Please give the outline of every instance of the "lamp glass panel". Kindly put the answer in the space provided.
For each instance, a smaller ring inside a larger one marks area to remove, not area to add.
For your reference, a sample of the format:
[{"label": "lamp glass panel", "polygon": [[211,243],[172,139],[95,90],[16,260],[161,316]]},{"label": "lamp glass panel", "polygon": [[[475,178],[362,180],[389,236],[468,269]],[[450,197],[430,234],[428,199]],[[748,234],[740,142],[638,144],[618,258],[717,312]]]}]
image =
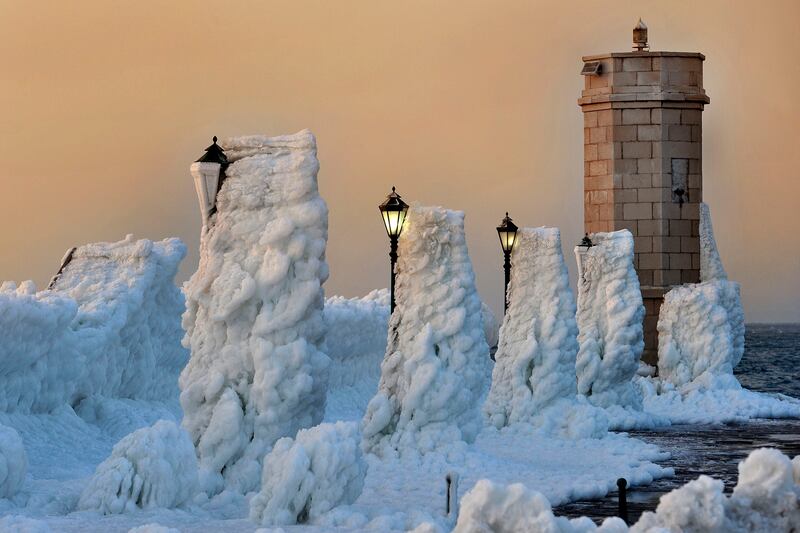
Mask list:
[{"label": "lamp glass panel", "polygon": [[201,210],[205,216],[215,204],[217,190],[219,182],[219,176],[221,165],[217,163],[197,162],[191,166],[191,172],[194,178],[195,186]]},{"label": "lamp glass panel", "polygon": [[504,252],[510,251],[513,245],[515,234],[514,232],[510,232],[506,230],[499,230],[498,232],[502,248]]},{"label": "lamp glass panel", "polygon": [[389,236],[398,236],[401,232],[406,214],[406,210],[383,210],[382,214],[387,232]]},{"label": "lamp glass panel", "polygon": [[215,201],[219,183],[219,175],[220,165],[211,163],[218,168],[208,168],[204,169],[204,176],[206,184],[208,199],[210,204],[209,208],[212,207]]}]

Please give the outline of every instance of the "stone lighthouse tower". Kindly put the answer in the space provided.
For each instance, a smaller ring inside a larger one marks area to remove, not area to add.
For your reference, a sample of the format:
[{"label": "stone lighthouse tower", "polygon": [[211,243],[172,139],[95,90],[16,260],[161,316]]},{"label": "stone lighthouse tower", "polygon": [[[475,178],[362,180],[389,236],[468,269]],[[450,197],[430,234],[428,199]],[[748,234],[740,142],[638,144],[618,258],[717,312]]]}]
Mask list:
[{"label": "stone lighthouse tower", "polygon": [[578,102],[584,114],[584,225],[587,233],[629,229],[635,240],[635,262],[646,310],[644,360],[653,365],[657,357],[657,320],[662,298],[671,286],[699,281],[700,254],[699,243],[699,205],[702,199],[702,111],[709,100],[703,88],[703,55],[699,53],[650,51],[647,42],[647,28],[640,20],[633,32],[634,51],[583,56],[585,87]]}]

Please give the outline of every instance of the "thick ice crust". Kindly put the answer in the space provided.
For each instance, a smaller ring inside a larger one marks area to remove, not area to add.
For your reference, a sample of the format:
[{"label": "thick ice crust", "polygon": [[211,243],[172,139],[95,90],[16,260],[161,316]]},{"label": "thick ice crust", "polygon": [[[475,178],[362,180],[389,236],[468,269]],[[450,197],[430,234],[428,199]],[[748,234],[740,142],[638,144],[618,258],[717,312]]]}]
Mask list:
[{"label": "thick ice crust", "polygon": [[385,289],[371,291],[363,298],[346,299],[338,295],[327,299],[323,313],[326,331],[325,342],[331,362],[325,421],[345,420],[360,420],[365,413],[367,404],[376,391],[380,376],[380,367],[385,353],[389,315],[389,291]]},{"label": "thick ice crust", "polygon": [[576,397],[575,362],[578,349],[575,299],[569,285],[568,273],[561,250],[560,234],[557,228],[522,228],[518,232],[512,257],[513,268],[509,288],[509,304],[500,333],[500,340],[495,357],[490,393],[484,407],[484,412],[492,424],[499,428],[516,422],[529,421],[546,407],[561,398]]},{"label": "thick ice crust", "polygon": [[78,247],[51,290],[36,292],[32,283],[26,282],[17,287],[7,281],[0,289],[0,370],[4,377],[0,386],[0,409],[6,412],[49,412],[65,404],[77,405],[81,400],[95,395],[115,398],[162,399],[174,396],[177,390],[177,376],[189,355],[177,340],[182,336],[179,317],[184,305],[182,295],[173,282],[179,264],[185,254],[185,247],[177,238],[161,241],[135,240],[129,235],[125,240],[114,243],[96,243]]},{"label": "thick ice crust", "polygon": [[658,366],[660,379],[676,386],[694,388],[708,382],[714,376],[723,375],[733,377],[733,370],[743,357],[745,325],[738,284],[727,280],[718,280],[675,287],[666,294],[660,311],[658,324],[659,342]]},{"label": "thick ice crust", "polygon": [[0,498],[9,498],[13,496],[18,492],[24,481],[26,476],[28,463],[27,456],[22,439],[15,429],[0,424]]},{"label": "thick ice crust", "polygon": [[322,285],[329,275],[325,255],[327,236],[327,206],[318,193],[316,147],[313,135],[307,131],[278,138],[246,137],[222,141],[232,160],[217,201],[217,210],[202,237],[199,269],[184,286],[187,302],[183,320],[185,345],[191,349],[191,358],[180,378],[181,402],[185,415],[183,422],[198,449],[204,490],[215,494],[226,485],[243,493],[258,488],[262,458],[278,439],[319,423],[324,415],[329,359],[323,348],[324,327]]},{"label": "thick ice crust", "polygon": [[636,374],[643,349],[643,327],[644,309],[637,275],[633,263],[633,238],[629,231],[622,230],[610,233],[595,233],[590,236],[595,245],[586,251],[582,270],[584,279],[578,281],[578,307],[577,314],[579,350],[576,365],[578,391],[596,405],[606,407],[617,405],[641,409],[641,396],[633,386],[632,379]]},{"label": "thick ice crust", "polygon": [[488,385],[490,359],[481,317],[481,306],[465,241],[463,213],[436,207],[415,207],[411,207],[399,244],[396,295],[397,308],[390,321],[386,356],[382,364],[379,390],[370,402],[363,423],[365,447],[376,452],[382,449],[403,449],[430,450],[442,442],[475,438],[481,425],[478,408]]}]

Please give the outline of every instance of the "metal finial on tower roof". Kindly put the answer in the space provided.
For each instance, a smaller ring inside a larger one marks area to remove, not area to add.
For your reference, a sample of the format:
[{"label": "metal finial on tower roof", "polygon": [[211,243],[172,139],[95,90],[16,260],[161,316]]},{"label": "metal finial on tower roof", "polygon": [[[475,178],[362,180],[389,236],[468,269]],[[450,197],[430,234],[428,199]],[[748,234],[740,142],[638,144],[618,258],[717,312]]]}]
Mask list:
[{"label": "metal finial on tower roof", "polygon": [[[214,144],[216,144],[218,139],[217,140],[217,136],[213,136],[213,140]],[[640,21],[641,23],[641,20]]]},{"label": "metal finial on tower roof", "polygon": [[640,17],[637,24],[633,30],[633,48],[637,51],[644,51],[649,49],[648,40],[648,29],[645,23],[644,23]]}]

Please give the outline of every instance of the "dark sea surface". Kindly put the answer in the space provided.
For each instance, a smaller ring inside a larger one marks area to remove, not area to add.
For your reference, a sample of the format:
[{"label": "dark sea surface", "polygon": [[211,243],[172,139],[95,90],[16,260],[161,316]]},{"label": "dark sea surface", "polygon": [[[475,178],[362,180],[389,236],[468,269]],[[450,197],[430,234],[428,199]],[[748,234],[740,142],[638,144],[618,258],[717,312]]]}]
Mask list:
[{"label": "dark sea surface", "polygon": [[746,388],[757,391],[782,393],[800,399],[800,324],[762,325],[747,325],[745,337],[745,353],[741,362],[734,372],[742,385]]},{"label": "dark sea surface", "polygon": [[[696,478],[701,474],[707,474],[723,481],[728,492],[735,486],[738,476],[738,463],[753,450],[762,447],[774,447],[791,457],[800,454],[800,420],[758,420],[740,424],[692,425],[677,425],[653,431],[631,431],[629,435],[654,444],[672,456],[661,464],[675,469],[675,476],[658,480],[646,487],[634,487],[628,494],[629,523],[635,522],[644,511],[654,511],[662,495]],[[747,325],[745,340],[745,354],[735,370],[736,376],[745,388],[762,392],[783,394],[800,399],[800,324],[782,325],[759,325]],[[614,493],[600,500],[580,501],[557,507],[554,513],[571,517],[586,515],[599,523],[606,517],[616,515],[618,494]]]}]

